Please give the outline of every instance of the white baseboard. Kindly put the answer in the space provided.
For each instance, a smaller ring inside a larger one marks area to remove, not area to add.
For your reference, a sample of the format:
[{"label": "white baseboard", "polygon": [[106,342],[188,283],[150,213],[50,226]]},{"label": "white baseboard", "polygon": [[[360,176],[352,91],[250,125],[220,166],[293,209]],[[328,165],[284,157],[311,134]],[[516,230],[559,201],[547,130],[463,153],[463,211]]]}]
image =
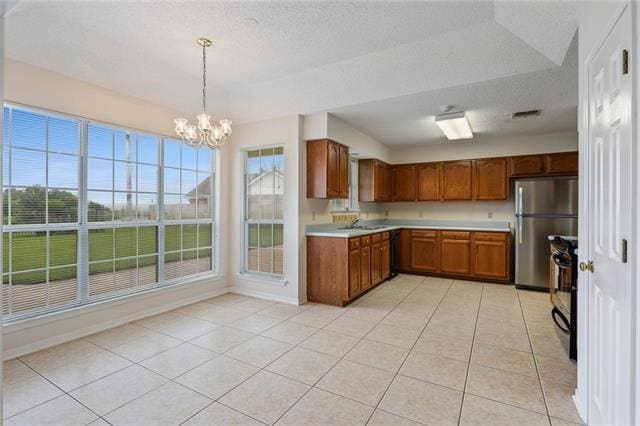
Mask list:
[{"label": "white baseboard", "polygon": [[581,397],[579,392],[577,388],[574,393],[572,398],[575,405],[578,413],[584,424],[588,424],[587,421],[587,410],[585,404],[584,405],[585,402]]},{"label": "white baseboard", "polygon": [[[7,360],[92,334],[130,322],[154,315],[226,293],[231,290],[227,283],[220,279],[215,280],[209,279],[156,289],[139,294],[134,294],[124,298],[86,306],[23,321],[3,327],[2,342],[2,359]],[[82,324],[89,324],[83,328]]]},{"label": "white baseboard", "polygon": [[230,287],[230,292],[232,293],[254,297],[262,299],[268,300],[290,304],[295,305],[299,305],[298,299],[283,296],[275,295],[274,294],[251,290],[244,288],[240,288],[236,286]]}]

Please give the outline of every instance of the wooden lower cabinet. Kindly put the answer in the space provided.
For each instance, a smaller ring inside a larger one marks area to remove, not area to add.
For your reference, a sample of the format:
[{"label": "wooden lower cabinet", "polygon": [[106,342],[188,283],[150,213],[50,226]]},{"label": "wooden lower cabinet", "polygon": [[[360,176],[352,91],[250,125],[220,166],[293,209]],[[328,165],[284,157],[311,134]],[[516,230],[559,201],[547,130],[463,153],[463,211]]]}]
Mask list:
[{"label": "wooden lower cabinet", "polygon": [[441,263],[440,267],[441,272],[458,275],[471,275],[471,242],[469,233],[452,233],[443,231],[441,234]]},{"label": "wooden lower cabinet", "polygon": [[387,232],[360,237],[348,238],[307,236],[307,299],[312,302],[343,306],[349,302],[388,278],[390,274],[390,249],[389,236]]},{"label": "wooden lower cabinet", "polygon": [[403,229],[400,233],[400,242],[397,247],[396,262],[401,272],[484,280],[505,283],[510,281],[510,232],[485,232]]},{"label": "wooden lower cabinet", "polygon": [[412,271],[423,272],[436,272],[440,269],[438,240],[437,231],[411,231],[411,262],[410,266]]}]

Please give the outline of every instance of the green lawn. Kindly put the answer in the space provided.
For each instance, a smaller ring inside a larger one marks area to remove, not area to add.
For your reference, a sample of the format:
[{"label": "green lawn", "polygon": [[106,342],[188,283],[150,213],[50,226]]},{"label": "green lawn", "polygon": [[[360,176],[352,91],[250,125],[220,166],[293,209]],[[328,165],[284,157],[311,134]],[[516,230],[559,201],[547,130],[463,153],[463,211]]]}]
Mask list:
[{"label": "green lawn", "polygon": [[[90,263],[90,274],[124,269],[136,267],[136,259],[121,259],[126,257],[139,256],[139,265],[151,265],[156,264],[157,228],[153,226],[148,227],[89,230],[89,261],[98,263]],[[21,232],[13,232],[11,244],[11,270],[13,274],[13,283],[20,284],[43,283],[46,279],[45,271],[19,272],[34,269],[45,269],[47,265],[46,256],[47,238],[45,233]],[[196,258],[199,251],[201,256],[210,255],[210,248],[197,248],[211,246],[211,225],[200,225],[200,229],[195,225],[174,225],[165,227],[165,251],[188,250],[181,255],[183,259]],[[49,251],[50,281],[71,278],[76,275],[77,251],[77,233],[73,231],[58,231],[49,233]],[[9,272],[9,236],[7,232],[3,236],[3,272]],[[168,253],[164,259],[168,262],[180,259],[181,253]]]}]

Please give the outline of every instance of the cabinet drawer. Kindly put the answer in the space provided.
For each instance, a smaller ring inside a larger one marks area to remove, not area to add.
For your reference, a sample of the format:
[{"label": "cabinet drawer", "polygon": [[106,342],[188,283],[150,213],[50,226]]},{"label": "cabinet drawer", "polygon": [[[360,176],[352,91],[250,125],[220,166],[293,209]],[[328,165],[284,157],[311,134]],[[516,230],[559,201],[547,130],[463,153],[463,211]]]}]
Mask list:
[{"label": "cabinet drawer", "polygon": [[349,241],[349,250],[351,250],[358,249],[360,246],[360,238],[350,238]]},{"label": "cabinet drawer", "polygon": [[372,236],[369,235],[361,237],[361,242],[360,240],[361,247],[369,246],[371,242],[371,237]]},{"label": "cabinet drawer", "polygon": [[506,241],[507,237],[507,233],[485,232],[475,232],[474,235],[474,240],[491,241]]},{"label": "cabinet drawer", "polygon": [[462,240],[469,239],[470,237],[470,232],[462,231],[441,231],[441,235],[442,239],[457,239]]},{"label": "cabinet drawer", "polygon": [[381,239],[381,234],[374,234],[372,235],[371,236],[371,243],[373,244],[380,243]]},{"label": "cabinet drawer", "polygon": [[411,231],[411,235],[412,237],[425,238],[436,238],[437,236],[437,231],[435,230],[413,230]]},{"label": "cabinet drawer", "polygon": [[390,239],[390,233],[388,232],[383,232],[382,234],[381,232],[382,240],[385,241]]}]

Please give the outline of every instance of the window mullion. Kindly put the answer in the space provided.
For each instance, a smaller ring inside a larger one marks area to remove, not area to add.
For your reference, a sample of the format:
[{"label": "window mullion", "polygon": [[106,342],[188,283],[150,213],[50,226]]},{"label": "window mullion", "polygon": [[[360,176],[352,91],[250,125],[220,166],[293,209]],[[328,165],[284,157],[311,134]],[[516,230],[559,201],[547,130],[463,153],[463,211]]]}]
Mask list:
[{"label": "window mullion", "polygon": [[160,138],[158,145],[158,153],[157,151],[158,161],[157,175],[158,183],[157,187],[158,189],[157,201],[158,199],[158,207],[157,216],[158,214],[157,249],[158,256],[157,265],[157,280],[159,285],[164,285],[166,281],[165,276],[165,246],[164,199],[164,144],[165,138]]},{"label": "window mullion", "polygon": [[77,281],[78,295],[79,299],[82,303],[86,303],[89,294],[88,283],[89,268],[88,264],[89,260],[88,227],[88,160],[87,152],[88,136],[88,122],[83,120],[79,129],[80,133],[79,153],[80,157],[79,178],[79,187],[78,196],[79,200],[78,215],[79,226],[78,228]]}]

